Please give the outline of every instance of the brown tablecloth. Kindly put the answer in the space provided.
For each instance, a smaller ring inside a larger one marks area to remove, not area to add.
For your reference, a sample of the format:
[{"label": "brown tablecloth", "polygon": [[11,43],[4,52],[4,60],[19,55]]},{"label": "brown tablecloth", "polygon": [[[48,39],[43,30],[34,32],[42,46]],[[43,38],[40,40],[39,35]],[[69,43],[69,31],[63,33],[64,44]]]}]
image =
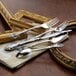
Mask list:
[{"label": "brown tablecloth", "polygon": [[[62,22],[66,20],[76,20],[76,15],[75,17],[76,11],[76,0],[2,0],[6,5],[11,12],[13,12],[14,15],[18,10],[22,9],[27,10],[31,12],[32,12],[42,15],[53,18],[56,17],[58,17],[61,21]],[[16,71],[11,71],[6,68],[5,67],[1,65],[0,68],[0,75],[3,76],[76,76],[76,73],[69,70],[68,70],[60,65],[54,60],[53,59],[49,54],[47,51],[46,53],[45,53],[30,61],[23,66],[23,67]],[[76,42],[75,40],[76,38],[75,33],[72,34],[74,35],[70,35],[70,39],[64,43],[65,45],[62,49],[65,53],[72,57],[76,58],[75,56],[76,54],[76,50],[75,52],[76,46],[75,48],[76,44],[75,46]],[[1,32],[3,29],[3,27],[0,27]],[[1,23],[0,23],[1,26],[3,24]]]}]

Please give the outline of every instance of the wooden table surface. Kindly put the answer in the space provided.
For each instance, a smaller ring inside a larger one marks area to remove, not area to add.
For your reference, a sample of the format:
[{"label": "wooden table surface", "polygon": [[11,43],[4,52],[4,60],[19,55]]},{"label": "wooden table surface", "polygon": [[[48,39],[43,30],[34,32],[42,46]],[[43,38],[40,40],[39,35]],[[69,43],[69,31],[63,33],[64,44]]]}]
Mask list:
[{"label": "wooden table surface", "polygon": [[[13,12],[14,15],[18,10],[22,9],[27,10],[31,12],[33,12],[38,14],[43,15],[47,17],[51,17],[52,18],[57,17],[62,21],[60,22],[67,20],[76,20],[76,0],[2,0],[6,5],[11,12]],[[0,63],[0,76],[76,76],[76,73],[69,70],[63,67],[54,60],[53,59],[49,54],[50,53],[46,52],[45,53],[32,60],[27,63],[21,68],[16,71],[12,71],[8,69],[2,65]],[[73,57],[76,58],[75,55],[76,57],[76,53],[75,49],[76,49],[75,45],[76,41],[75,40],[75,36],[71,36],[70,39],[72,41],[68,41],[63,44],[67,45],[66,44],[68,45],[63,47],[65,48],[61,48],[65,51],[64,52]],[[0,27],[0,30],[3,30],[3,27]]]}]

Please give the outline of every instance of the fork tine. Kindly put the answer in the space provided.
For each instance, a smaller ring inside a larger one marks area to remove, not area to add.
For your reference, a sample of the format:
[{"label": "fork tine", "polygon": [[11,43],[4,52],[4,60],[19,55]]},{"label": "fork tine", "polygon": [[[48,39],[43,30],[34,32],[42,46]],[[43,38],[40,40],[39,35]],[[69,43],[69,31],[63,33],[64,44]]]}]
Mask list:
[{"label": "fork tine", "polygon": [[60,20],[56,17],[51,20],[47,22],[47,25],[50,27],[52,27],[57,24]]},{"label": "fork tine", "polygon": [[69,24],[66,20],[65,22],[64,22],[59,25],[58,25],[57,29],[59,29],[61,31],[65,29]]}]

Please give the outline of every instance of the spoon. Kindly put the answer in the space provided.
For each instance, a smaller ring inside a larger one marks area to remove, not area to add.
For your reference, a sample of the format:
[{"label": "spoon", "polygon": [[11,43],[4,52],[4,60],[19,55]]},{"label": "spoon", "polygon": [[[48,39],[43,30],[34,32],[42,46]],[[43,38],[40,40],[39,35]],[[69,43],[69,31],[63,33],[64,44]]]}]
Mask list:
[{"label": "spoon", "polygon": [[[11,46],[7,46],[5,49],[6,51],[10,51],[14,49],[13,48],[17,47],[17,46],[25,44],[31,42],[38,40],[39,40],[39,37],[41,37],[49,32],[56,31],[56,30],[59,31],[57,30],[61,31],[65,29],[68,25],[68,23],[66,21],[56,27],[54,28],[52,27],[48,30],[32,38],[26,41],[20,43],[12,44]],[[55,18],[51,21],[57,20],[59,19]],[[59,28],[60,28],[60,29],[59,30]],[[54,35],[54,34],[53,33],[53,35]]]},{"label": "spoon", "polygon": [[[40,40],[35,43],[35,42],[31,44],[28,45],[28,47],[32,47],[40,44],[43,43],[49,42],[54,44],[57,43],[63,42],[65,40],[69,38],[69,35],[67,34],[63,34],[65,35],[61,35],[57,37],[52,37],[54,38]],[[26,47],[26,45],[23,46]]]},{"label": "spoon", "polygon": [[26,41],[21,42],[14,44],[10,46],[5,47],[6,52],[7,51],[10,51],[16,49],[18,47],[26,44],[34,41],[34,42],[40,40],[50,38],[63,34],[70,32],[72,30],[64,30],[66,31],[61,31],[51,34],[47,36],[39,37],[34,37]]},{"label": "spoon", "polygon": [[27,48],[23,50],[18,53],[17,53],[16,57],[18,58],[22,58],[22,57],[27,55],[33,52],[38,52],[36,51],[44,50],[52,48],[57,48],[55,47],[59,48],[57,47],[63,47],[63,44],[53,44],[53,45],[41,48],[37,49],[35,49]]},{"label": "spoon", "polygon": [[53,37],[61,35],[67,33],[71,32],[73,30],[65,30],[63,31],[59,31],[55,33],[47,35],[44,36],[39,39],[44,39]]},{"label": "spoon", "polygon": [[[28,45],[30,46],[22,50],[17,53],[16,57],[20,56],[18,55],[26,55],[34,51],[29,51],[27,50],[33,46],[35,46],[42,43],[46,42],[50,42],[56,44],[60,42],[62,42],[68,38],[69,37],[68,34],[64,34],[66,35],[62,35],[58,37],[55,37],[49,40],[45,40],[38,42],[39,43]],[[40,50],[42,49],[37,49]],[[36,50],[35,51],[36,53]],[[23,54],[23,53],[24,53],[25,54]]]}]

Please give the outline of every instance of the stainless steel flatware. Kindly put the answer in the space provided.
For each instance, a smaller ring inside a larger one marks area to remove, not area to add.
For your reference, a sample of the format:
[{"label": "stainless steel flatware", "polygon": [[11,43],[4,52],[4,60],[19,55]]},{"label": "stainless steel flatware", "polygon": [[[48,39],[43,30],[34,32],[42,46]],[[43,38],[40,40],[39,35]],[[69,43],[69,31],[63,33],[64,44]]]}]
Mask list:
[{"label": "stainless steel flatware", "polygon": [[[28,47],[31,47],[44,43],[48,43],[48,42],[53,44],[60,43],[64,41],[69,38],[69,35],[67,34],[63,34],[65,35],[61,35],[57,37],[54,37],[50,39],[46,39],[40,40],[36,42],[34,42],[30,44],[29,45],[28,43]],[[19,47],[23,49],[25,47],[27,47],[26,45],[21,46],[23,47]],[[19,48],[18,46],[18,50],[21,50]]]},{"label": "stainless steel flatware", "polygon": [[[68,23],[66,21],[62,23],[56,27],[51,27],[46,31],[28,40],[20,43],[13,44],[10,46],[8,46],[4,49],[6,50],[10,51],[8,50],[13,50],[13,47],[15,50],[15,47],[26,44],[27,43],[32,42],[37,40],[42,39],[53,37],[58,35],[66,33],[71,31],[72,30],[67,30],[63,31],[68,25]],[[55,18],[53,20],[52,18],[52,22],[51,20],[50,23],[52,23],[53,25],[53,22],[58,22],[58,20],[59,19]],[[47,35],[50,31],[50,35],[49,36]],[[53,33],[51,35],[51,32],[55,32]],[[41,24],[44,25],[46,24],[46,23],[43,23],[45,24]],[[48,21],[47,24],[48,24],[49,23]],[[40,26],[41,26],[42,25],[40,25]],[[30,27],[30,29],[31,29],[31,28]],[[28,28],[28,30],[29,30],[29,29]]]},{"label": "stainless steel flatware", "polygon": [[26,30],[26,29],[20,32],[12,34],[11,36],[10,34],[10,37],[15,38],[19,37],[19,35],[26,33],[29,31],[33,30],[34,29],[42,27],[42,28],[47,29],[51,28],[53,26],[59,22],[59,20],[56,16],[56,18],[54,18],[50,20],[49,21],[42,24],[33,24],[37,26],[33,26],[33,27]]},{"label": "stainless steel flatware", "polygon": [[55,33],[51,34],[50,35],[41,37],[40,39],[44,39],[53,37],[63,34],[71,32],[73,30],[66,30],[62,31],[59,31]]},{"label": "stainless steel flatware", "polygon": [[27,55],[33,52],[35,52],[48,49],[53,48],[57,48],[55,47],[59,48],[57,47],[63,47],[63,44],[52,44],[54,45],[44,47],[42,48],[35,49],[27,48],[17,53],[16,57],[18,58],[22,58],[22,57]]},{"label": "stainless steel flatware", "polygon": [[[20,46],[20,49],[18,49],[19,51],[16,56],[17,58],[18,56],[23,54],[23,51],[25,51],[24,54],[25,52],[24,56],[26,53],[26,55],[32,52],[33,51],[28,51],[28,48],[30,48],[34,46],[38,45],[42,43],[49,42],[55,44],[61,43],[62,42],[68,38],[69,38],[68,34],[64,34],[66,35],[62,35],[57,37],[51,38],[53,39],[43,40],[42,41],[35,43],[33,43],[27,47],[25,46],[22,47],[22,50]],[[25,47],[25,48],[24,49],[24,47]],[[35,50],[35,52],[36,52],[36,51]]]},{"label": "stainless steel flatware", "polygon": [[65,31],[61,31],[51,34],[47,36],[39,37],[35,37],[28,40],[24,41],[20,43],[21,42],[14,44],[10,45],[12,46],[7,46],[5,49],[5,50],[10,51],[15,49],[20,46],[27,44],[27,43],[40,40],[45,39],[51,38],[57,36],[61,34],[64,34],[70,32],[72,30],[67,30]]}]

